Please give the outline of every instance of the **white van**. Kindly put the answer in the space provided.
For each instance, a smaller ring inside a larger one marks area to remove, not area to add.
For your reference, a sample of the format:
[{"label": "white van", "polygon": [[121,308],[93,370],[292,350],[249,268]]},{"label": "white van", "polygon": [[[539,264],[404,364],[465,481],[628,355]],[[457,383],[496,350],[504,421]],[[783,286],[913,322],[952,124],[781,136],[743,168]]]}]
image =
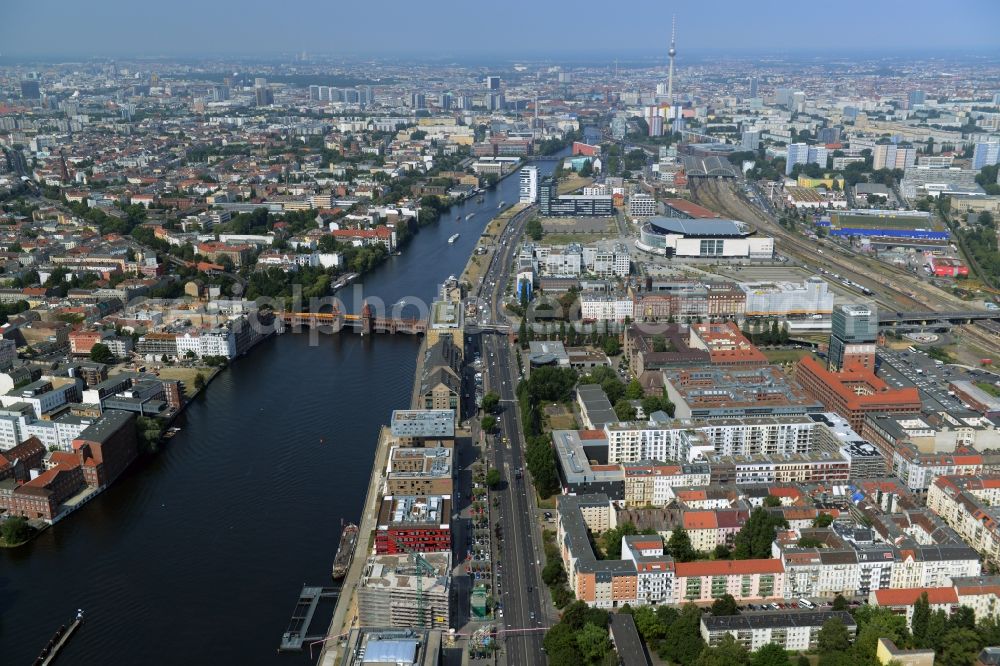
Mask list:
[{"label": "white van", "polygon": [[811,609],[815,609],[816,605],[807,599],[801,598],[798,602],[801,607]]}]

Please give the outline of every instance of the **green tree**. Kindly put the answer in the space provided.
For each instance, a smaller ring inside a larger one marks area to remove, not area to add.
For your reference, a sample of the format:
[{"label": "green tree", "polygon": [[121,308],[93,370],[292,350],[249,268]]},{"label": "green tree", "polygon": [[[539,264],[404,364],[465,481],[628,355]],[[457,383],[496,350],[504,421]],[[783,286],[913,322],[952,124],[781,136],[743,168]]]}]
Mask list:
[{"label": "green tree", "polygon": [[848,603],[845,597],[841,594],[837,594],[832,604],[832,610],[839,611],[844,611],[848,610]]},{"label": "green tree", "polygon": [[533,241],[539,241],[543,238],[544,230],[542,224],[539,218],[535,217],[528,221],[525,226],[525,232]]},{"label": "green tree", "polygon": [[648,396],[641,399],[641,404],[644,414],[648,417],[654,412],[661,409],[661,403],[660,399],[654,396]]},{"label": "green tree", "polygon": [[637,413],[635,407],[629,402],[623,399],[615,403],[614,408],[617,418],[621,421],[631,421],[635,419]]},{"label": "green tree", "polygon": [[579,666],[582,660],[576,641],[576,630],[567,623],[559,622],[553,626],[546,632],[543,643],[549,663],[553,665],[558,664],[564,666]]},{"label": "green tree", "polygon": [[672,557],[677,561],[686,562],[693,560],[696,555],[689,536],[684,527],[680,526],[673,530],[667,543],[667,549]]},{"label": "green tree", "polygon": [[491,415],[487,415],[482,418],[480,424],[483,432],[488,433],[492,433],[496,428],[498,423],[496,417]]},{"label": "green tree", "polygon": [[607,559],[620,559],[621,555],[621,541],[623,536],[630,536],[638,533],[634,524],[630,522],[626,522],[613,529],[606,530],[601,536],[601,547]]},{"label": "green tree", "polygon": [[501,475],[498,469],[494,468],[490,468],[486,474],[485,481],[487,486],[491,488],[497,488],[501,481]]},{"label": "green tree", "polygon": [[941,666],[969,666],[979,651],[983,647],[980,643],[979,635],[972,629],[960,627],[949,630],[943,638],[943,648],[938,652]]},{"label": "green tree", "polygon": [[775,643],[769,643],[756,651],[751,655],[750,662],[750,666],[789,666],[789,660],[787,652],[779,645]]},{"label": "green tree", "polygon": [[864,605],[855,612],[855,619],[859,625],[854,647],[856,654],[865,657],[874,657],[879,638],[888,638],[898,645],[905,645],[910,639],[905,616],[896,615],[891,609],[887,608]]},{"label": "green tree", "polygon": [[486,414],[492,414],[497,412],[500,402],[500,397],[497,393],[490,391],[483,396],[482,401],[482,408]]},{"label": "green tree", "polygon": [[923,592],[915,603],[911,623],[913,637],[916,647],[921,648],[925,648],[929,646],[929,636],[927,635],[928,627],[931,616],[927,592]]},{"label": "green tree", "polygon": [[779,515],[771,514],[766,508],[758,507],[736,535],[734,541],[734,559],[754,559],[769,558],[771,554],[771,546],[775,538],[777,528],[782,527],[787,528],[787,521]]},{"label": "green tree", "polygon": [[944,610],[938,610],[931,613],[927,623],[927,628],[925,636],[927,640],[923,641],[929,648],[933,648],[936,652],[941,650],[943,643],[943,638],[948,629],[948,617]]},{"label": "green tree", "polygon": [[954,628],[958,628],[975,629],[976,625],[974,609],[964,605],[959,607],[955,613],[949,618],[949,629]]},{"label": "green tree", "polygon": [[850,646],[850,641],[849,634],[843,622],[838,618],[834,618],[826,620],[817,635],[817,649],[822,654],[841,652],[847,650]]},{"label": "green tree", "polygon": [[605,628],[588,623],[582,629],[577,632],[576,637],[577,646],[583,659],[588,663],[595,664],[601,663],[605,657],[611,650],[611,645],[607,630]]},{"label": "green tree", "polygon": [[781,506],[781,499],[773,495],[769,495],[764,498],[763,505],[768,508]]},{"label": "green tree", "polygon": [[616,356],[621,353],[621,344],[617,338],[618,337],[607,337],[602,344],[603,351],[609,356]]},{"label": "green tree", "polygon": [[205,377],[202,373],[197,373],[194,380],[194,386],[195,390],[200,390],[204,387],[206,382]]},{"label": "green tree", "polygon": [[649,606],[640,606],[633,611],[633,619],[641,636],[646,640],[647,644],[665,637],[666,628],[654,609]]},{"label": "green tree", "polygon": [[688,603],[684,606],[678,616],[671,624],[667,632],[671,639],[664,642],[660,652],[661,658],[668,659],[683,666],[693,666],[704,648],[705,643],[700,634],[701,610],[693,604]]},{"label": "green tree", "polygon": [[108,346],[103,343],[96,343],[91,347],[90,358],[91,360],[99,363],[109,364],[113,362],[115,357]]},{"label": "green tree", "polygon": [[834,519],[832,515],[827,513],[820,513],[813,521],[813,527],[820,528],[824,528],[829,527],[833,523]]},{"label": "green tree", "polygon": [[639,380],[634,378],[629,383],[626,387],[624,397],[629,400],[640,400],[643,396],[643,389]]},{"label": "green tree", "polygon": [[724,594],[713,602],[711,609],[712,616],[729,616],[740,615],[737,603],[732,595],[728,594]]},{"label": "green tree", "polygon": [[20,516],[13,516],[3,521],[0,525],[0,535],[7,544],[19,544],[29,539],[34,529],[28,523],[26,519]]},{"label": "green tree", "polygon": [[716,647],[705,646],[695,662],[695,666],[747,666],[750,662],[750,657],[745,647],[735,639],[732,635],[727,633],[720,641]]}]

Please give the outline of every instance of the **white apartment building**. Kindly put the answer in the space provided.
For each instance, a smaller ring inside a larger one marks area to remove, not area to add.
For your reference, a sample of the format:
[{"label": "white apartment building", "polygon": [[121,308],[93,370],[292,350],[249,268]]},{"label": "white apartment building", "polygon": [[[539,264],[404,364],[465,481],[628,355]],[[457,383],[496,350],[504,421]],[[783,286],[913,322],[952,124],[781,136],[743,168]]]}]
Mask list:
[{"label": "white apartment building", "polygon": [[657,215],[658,211],[656,199],[651,195],[643,193],[637,193],[630,196],[628,213],[630,217],[651,217]]},{"label": "white apartment building", "polygon": [[973,477],[957,476],[939,476],[929,486],[926,500],[927,507],[954,529],[965,542],[985,557],[1000,563],[1000,530],[996,508],[1000,502],[1000,475],[982,475]]},{"label": "white apartment building", "polygon": [[519,203],[536,203],[538,196],[538,169],[534,166],[527,166],[520,169],[519,192]]},{"label": "white apartment building", "polygon": [[633,422],[606,424],[604,429],[608,442],[609,450],[608,463],[612,464],[633,462],[643,460],[660,460],[687,461],[691,453],[693,441],[697,441],[697,436],[693,430],[675,427],[667,428],[650,423]]},{"label": "white apartment building", "polygon": [[612,296],[588,292],[584,292],[579,298],[581,309],[581,316],[584,320],[597,321],[611,321],[622,322],[627,318],[633,318],[634,304],[632,299],[627,296]]},{"label": "white apartment building", "polygon": [[705,435],[705,441],[716,454],[728,456],[783,455],[809,453],[812,448],[814,433],[817,423],[808,417],[762,417],[753,419],[722,419],[710,420],[699,424],[698,429]]},{"label": "white apartment building", "polygon": [[801,283],[783,282],[753,282],[739,283],[738,287],[746,293],[746,316],[783,317],[800,315],[831,314],[833,309],[834,295],[827,282],[817,275]]}]

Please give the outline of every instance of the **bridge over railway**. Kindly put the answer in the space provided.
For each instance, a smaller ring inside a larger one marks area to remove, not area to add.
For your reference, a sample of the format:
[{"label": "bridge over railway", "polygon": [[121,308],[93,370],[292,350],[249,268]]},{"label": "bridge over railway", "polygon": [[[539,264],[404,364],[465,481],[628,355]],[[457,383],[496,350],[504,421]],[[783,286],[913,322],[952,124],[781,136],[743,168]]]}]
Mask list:
[{"label": "bridge over railway", "polygon": [[886,327],[899,324],[922,325],[931,324],[935,322],[945,322],[951,324],[965,324],[985,320],[1000,321],[1000,310],[971,310],[967,311],[933,311],[911,312],[879,312],[879,326]]},{"label": "bridge over railway", "polygon": [[327,329],[333,332],[350,329],[365,335],[376,333],[419,335],[426,333],[428,326],[427,318],[384,317],[376,316],[375,309],[366,302],[360,314],[347,314],[335,309],[330,312],[313,313],[307,312],[283,312],[279,315],[287,331],[290,327],[294,331],[300,330],[304,327],[309,328]]}]

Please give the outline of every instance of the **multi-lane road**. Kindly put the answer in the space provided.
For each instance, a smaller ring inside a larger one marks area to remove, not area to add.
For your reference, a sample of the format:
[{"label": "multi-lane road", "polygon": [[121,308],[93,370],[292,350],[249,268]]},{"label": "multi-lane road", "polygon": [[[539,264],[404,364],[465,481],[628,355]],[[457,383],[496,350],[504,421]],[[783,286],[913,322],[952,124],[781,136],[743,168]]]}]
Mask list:
[{"label": "multi-lane road", "polygon": [[[499,529],[494,534],[496,576],[503,617],[496,620],[502,640],[501,660],[508,664],[542,665],[546,662],[542,645],[547,613],[543,613],[539,566],[542,556],[540,528],[536,520],[531,482],[528,474],[521,472],[524,466],[524,443],[517,414],[515,389],[520,378],[516,357],[506,336],[492,333],[479,335],[483,362],[485,388],[500,395],[499,433],[489,437],[489,463],[500,472],[502,481],[494,496],[498,500],[491,513]],[[497,244],[492,260],[476,292],[487,307],[479,311],[477,323],[484,326],[509,324],[503,312],[503,301],[517,242],[534,210],[529,208],[514,215],[496,240]]]}]

